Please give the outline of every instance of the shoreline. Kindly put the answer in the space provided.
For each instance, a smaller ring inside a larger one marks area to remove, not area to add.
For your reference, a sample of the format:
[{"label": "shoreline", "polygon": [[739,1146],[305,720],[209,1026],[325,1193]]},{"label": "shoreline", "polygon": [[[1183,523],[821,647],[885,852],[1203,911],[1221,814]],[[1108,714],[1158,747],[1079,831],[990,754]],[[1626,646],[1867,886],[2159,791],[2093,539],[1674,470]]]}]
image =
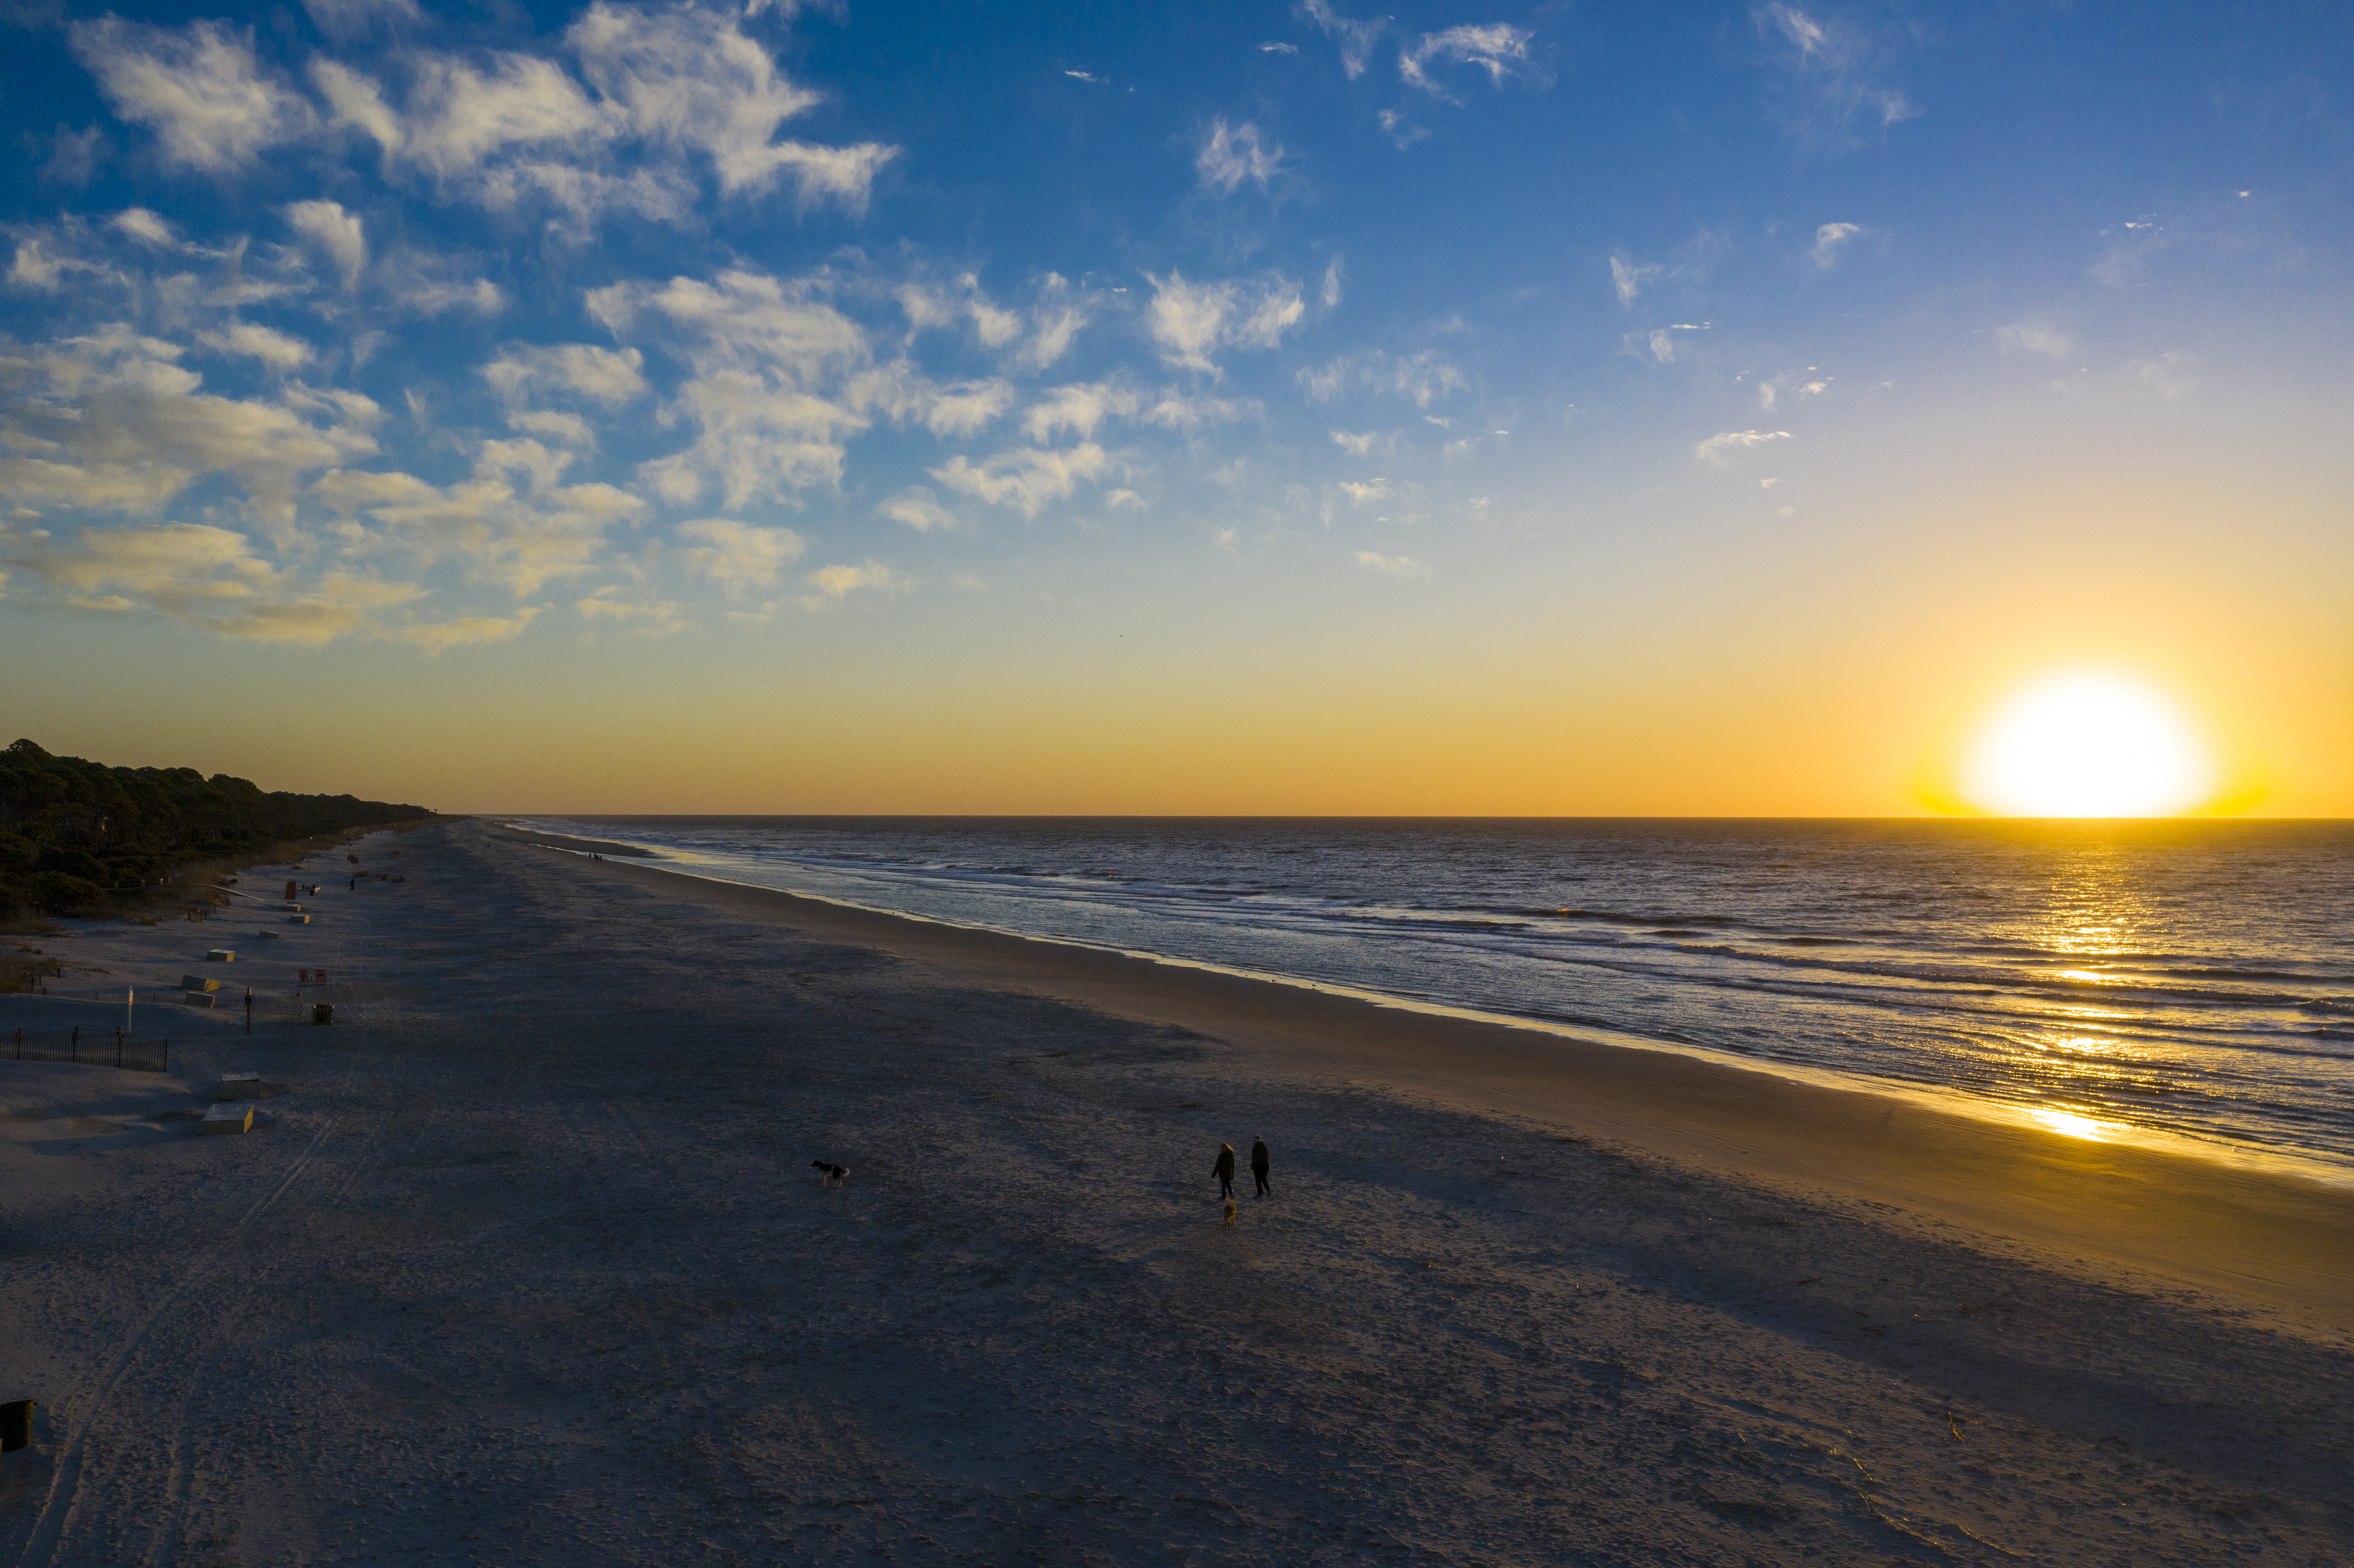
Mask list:
[{"label": "shoreline", "polygon": [[1421,1100],[1609,1139],[1701,1171],[1888,1207],[2012,1244],[2062,1267],[2116,1269],[2216,1294],[2332,1336],[2354,1335],[2354,1194],[2317,1179],[2140,1145],[2095,1141],[1933,1106],[1926,1096],[1808,1081],[1776,1067],[1631,1044],[1342,992],[1334,988],[900,915],[629,861],[586,862],[588,842],[540,832],[531,848],[567,854],[673,896],[919,962],[957,984],[1055,997],[1132,1021],[1177,1025],[1221,1039],[1271,1067],[1312,1077],[1373,1084]]},{"label": "shoreline", "polygon": [[959,922],[941,917],[713,875],[687,868],[700,860],[643,846],[539,832],[534,839],[510,842],[579,854],[615,855],[696,881],[763,892],[859,914],[1138,960],[1166,967],[1286,987],[1384,1008],[1501,1027],[1605,1048],[1683,1056],[1708,1065],[1766,1075],[1839,1093],[1860,1093],[1908,1102],[1928,1111],[2001,1127],[2057,1133],[2082,1141],[2121,1144],[2239,1171],[2337,1189],[2354,1198],[2354,1164],[2301,1151],[2285,1151],[2062,1112],[2051,1112],[1955,1088],[1913,1085],[1801,1063],[1746,1056],[1724,1049],[1651,1037],[1624,1031],[1445,1003],[1276,971],[1083,940],[1077,938]]}]

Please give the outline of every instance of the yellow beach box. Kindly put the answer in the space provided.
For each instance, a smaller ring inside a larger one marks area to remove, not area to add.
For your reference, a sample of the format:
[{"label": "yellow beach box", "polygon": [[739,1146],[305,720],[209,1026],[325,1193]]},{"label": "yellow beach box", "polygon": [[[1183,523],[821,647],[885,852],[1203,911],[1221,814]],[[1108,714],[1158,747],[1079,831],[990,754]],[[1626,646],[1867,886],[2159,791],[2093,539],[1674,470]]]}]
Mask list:
[{"label": "yellow beach box", "polygon": [[200,1132],[207,1135],[226,1134],[241,1134],[250,1131],[255,1109],[250,1103],[225,1103],[214,1106],[206,1113],[200,1124]]},{"label": "yellow beach box", "polygon": [[216,1100],[223,1102],[246,1100],[259,1097],[262,1080],[259,1073],[248,1072],[223,1073],[216,1087]]},{"label": "yellow beach box", "polygon": [[185,973],[180,979],[179,985],[183,991],[211,992],[218,990],[221,982],[217,980]]},{"label": "yellow beach box", "polygon": [[236,954],[233,948],[215,948],[207,951],[207,961],[228,962],[235,960]]}]

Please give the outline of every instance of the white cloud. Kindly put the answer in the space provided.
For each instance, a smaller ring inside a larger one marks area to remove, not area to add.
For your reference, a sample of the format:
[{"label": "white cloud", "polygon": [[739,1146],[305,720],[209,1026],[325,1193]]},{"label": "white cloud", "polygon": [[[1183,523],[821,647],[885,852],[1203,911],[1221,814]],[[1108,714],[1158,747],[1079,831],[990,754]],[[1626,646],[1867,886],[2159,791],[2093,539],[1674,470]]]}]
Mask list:
[{"label": "white cloud", "polygon": [[407,138],[399,118],[385,101],[381,88],[371,79],[323,56],[313,58],[307,69],[313,85],[329,103],[331,126],[349,126],[367,133],[387,154],[401,152]]},{"label": "white cloud", "polygon": [[1675,323],[1646,334],[1631,333],[1626,338],[1624,350],[1640,359],[1646,352],[1655,364],[1673,363],[1681,356],[1681,349],[1674,334],[1678,333],[1707,331],[1712,323]]},{"label": "white cloud", "polygon": [[176,31],[109,16],[74,23],[68,31],[73,54],[97,79],[101,92],[120,118],[153,130],[166,163],[212,173],[232,172],[251,164],[264,150],[304,135],[313,120],[305,101],[260,72],[249,29],[240,33],[221,21],[197,20]]},{"label": "white cloud", "polygon": [[375,451],[376,405],[356,394],[319,395],[295,383],[268,400],[239,400],[202,392],[202,376],[175,364],[183,349],[118,327],[34,349],[0,349],[0,381],[18,395],[2,424],[19,450],[40,454],[0,459],[0,490],[15,498],[102,510],[138,511],[162,505],[207,475],[228,473],[239,481],[266,527],[291,524],[293,493],[302,475]]},{"label": "white cloud", "polygon": [[1141,421],[1164,429],[1192,432],[1203,425],[1230,423],[1262,415],[1265,408],[1256,399],[1225,399],[1204,397],[1192,397],[1172,390],[1161,393],[1141,412]]},{"label": "white cloud", "polygon": [[[408,57],[410,87],[397,111],[376,81],[334,61],[313,61],[312,79],[330,106],[333,122],[366,132],[386,153],[432,175],[446,190],[493,209],[542,199],[584,221],[611,210],[659,221],[681,219],[693,205],[697,167],[707,163],[722,197],[759,195],[788,180],[801,207],[829,201],[863,215],[875,178],[900,149],[875,143],[832,146],[775,138],[779,127],[820,101],[821,95],[787,80],[766,48],[742,32],[737,16],[689,3],[644,9],[592,4],[565,35],[587,85],[551,58],[510,51],[471,57],[420,52]],[[635,147],[649,154],[625,159],[622,150]]]},{"label": "white cloud", "polygon": [[422,597],[413,584],[381,582],[335,571],[307,584],[256,553],[248,536],[209,524],[168,522],[163,524],[83,530],[74,546],[62,546],[45,531],[17,534],[0,526],[0,562],[30,573],[77,609],[116,612],[148,611],[235,640],[317,645],[367,627],[382,613]]},{"label": "white cloud", "polygon": [[1697,460],[1719,467],[1727,466],[1736,456],[1776,440],[1792,439],[1789,431],[1747,431],[1720,433],[1695,444],[1694,452]]},{"label": "white cloud", "polygon": [[134,207],[123,210],[111,220],[111,226],[152,246],[161,249],[177,249],[180,243],[165,220],[149,209]]},{"label": "white cloud", "polygon": [[[474,478],[439,487],[405,472],[328,471],[313,486],[313,493],[338,516],[374,522],[378,533],[357,542],[359,548],[399,548],[427,566],[444,559],[459,562],[471,577],[506,587],[519,597],[532,593],[551,579],[579,575],[590,567],[609,529],[648,510],[643,500],[609,485],[595,482],[562,488],[552,483],[567,459],[526,441],[482,443]],[[534,482],[530,494],[518,494],[507,475],[526,472]]]},{"label": "white cloud", "polygon": [[829,566],[809,575],[807,581],[824,598],[839,601],[854,592],[864,590],[890,593],[904,592],[910,585],[906,577],[888,566],[871,559],[858,566],[840,565]]},{"label": "white cloud", "polygon": [[847,439],[869,427],[861,406],[908,408],[919,391],[904,373],[869,376],[854,401],[850,381],[866,369],[870,350],[864,330],[821,298],[820,285],[809,280],[789,282],[744,270],[729,270],[709,283],[680,277],[660,287],[626,282],[590,291],[586,301],[591,316],[624,338],[647,324],[675,334],[678,348],[696,370],[666,413],[693,418],[701,433],[690,450],[648,463],[642,471],[667,501],[690,503],[714,480],[732,510],[764,497],[786,500],[797,490],[840,482]]},{"label": "white cloud", "polygon": [[498,358],[481,367],[480,374],[511,400],[535,392],[557,391],[578,396],[610,407],[619,407],[647,394],[650,388],[642,374],[643,355],[636,347],[612,351],[594,344],[570,344],[546,346],[509,345]]},{"label": "white cloud", "polygon": [[476,175],[493,157],[513,148],[539,146],[559,151],[593,140],[608,122],[580,86],[554,61],[530,55],[502,51],[490,55],[488,73],[447,56],[428,55],[418,58],[398,150],[440,179]]},{"label": "white cloud", "polygon": [[1155,293],[1146,311],[1147,330],[1166,363],[1214,375],[1223,374],[1209,356],[1220,345],[1261,349],[1275,348],[1283,333],[1298,323],[1306,314],[1299,284],[1271,272],[1257,280],[1194,284],[1173,271],[1164,278],[1147,274]]},{"label": "white cloud", "polygon": [[52,292],[60,287],[64,276],[70,272],[102,278],[111,269],[85,259],[51,252],[44,237],[36,235],[21,240],[16,247],[8,277],[12,286]]},{"label": "white cloud", "polygon": [[2188,396],[2196,391],[2200,384],[2194,357],[2180,352],[2169,352],[2154,357],[2132,361],[2127,370],[2142,389],[2169,401]]},{"label": "white cloud", "polygon": [[1402,50],[1399,64],[1401,78],[1408,84],[1442,98],[1447,95],[1429,76],[1427,68],[1439,61],[1474,66],[1488,72],[1492,85],[1500,88],[1507,78],[1516,76],[1533,77],[1537,75],[1530,60],[1529,45],[1533,36],[1530,31],[1501,23],[1483,25],[1463,25],[1423,35],[1417,42]]},{"label": "white cloud", "polygon": [[681,523],[674,531],[678,537],[694,543],[681,554],[688,571],[721,582],[731,594],[753,587],[775,587],[784,570],[803,556],[806,546],[802,537],[791,529],[754,525],[716,517]]},{"label": "white cloud", "polygon": [[292,204],[281,210],[290,227],[319,245],[341,270],[345,290],[355,287],[366,264],[367,252],[362,218],[346,211],[339,203],[329,200],[311,200]]},{"label": "white cloud", "polygon": [[649,636],[665,636],[685,630],[687,623],[679,614],[676,602],[664,600],[633,604],[620,599],[620,586],[609,586],[576,601],[575,608],[584,622],[610,621],[622,628]]},{"label": "white cloud", "polygon": [[1197,154],[1195,165],[1202,186],[1230,195],[1247,179],[1264,189],[1281,168],[1285,150],[1279,145],[1267,146],[1255,122],[1232,127],[1224,117],[1215,119]]},{"label": "white cloud", "polygon": [[1818,228],[1815,240],[1808,252],[1809,257],[1819,270],[1829,270],[1836,266],[1840,248],[1864,231],[1861,226],[1850,223],[1836,222],[1820,225]]},{"label": "white cloud", "polygon": [[1053,389],[1023,414],[1023,431],[1034,441],[1044,441],[1062,429],[1073,430],[1083,440],[1092,438],[1097,427],[1109,418],[1134,418],[1142,401],[1137,390],[1108,382],[1068,385]]},{"label": "white cloud", "polygon": [[403,27],[419,26],[425,17],[414,0],[302,0],[303,7],[322,32],[335,39],[355,38],[381,27]]},{"label": "white cloud", "polygon": [[960,519],[938,503],[935,494],[928,486],[912,486],[899,492],[876,506],[876,514],[923,532],[948,531],[959,526]]},{"label": "white cloud", "polygon": [[585,418],[576,414],[548,410],[517,409],[508,413],[507,423],[514,428],[580,448],[593,448],[596,444],[594,433]]},{"label": "white cloud", "polygon": [[988,503],[1013,507],[1034,518],[1049,503],[1073,495],[1079,482],[1094,482],[1110,470],[1110,461],[1101,447],[1088,441],[1067,450],[1049,450],[1034,448],[1017,449],[993,456],[976,465],[958,454],[945,467],[929,470],[930,475],[949,489],[973,496]]},{"label": "white cloud", "polygon": [[457,259],[404,248],[385,258],[378,268],[378,277],[391,302],[403,311],[429,318],[455,311],[466,311],[482,315],[496,314],[506,303],[504,293],[486,278],[464,276],[465,270]]},{"label": "white cloud", "polygon": [[1752,11],[1753,22],[1785,75],[1780,88],[1768,93],[1768,102],[1791,131],[1808,142],[1836,146],[1856,142],[1858,124],[1878,132],[1923,112],[1889,78],[1895,45],[1883,43],[1861,25],[1834,19],[1774,0]]},{"label": "white cloud", "polygon": [[779,125],[818,103],[822,95],[785,80],[766,48],[742,33],[734,16],[685,4],[661,11],[594,4],[566,35],[590,81],[610,104],[619,106],[638,135],[657,147],[704,152],[712,160],[723,196],[766,190],[782,175],[793,180],[801,206],[830,199],[863,214],[876,175],[900,150],[873,143],[837,148],[772,140]]},{"label": "white cloud", "polygon": [[2073,354],[2075,345],[2072,337],[2062,330],[2042,323],[2014,323],[1999,327],[1997,334],[1999,344],[2004,352],[2027,352],[2043,355],[2054,358],[2064,358]]},{"label": "white cloud", "polygon": [[998,378],[956,382],[935,389],[922,418],[926,427],[937,436],[970,436],[987,427],[1009,408],[1017,395],[1010,383]]},{"label": "white cloud", "polygon": [[678,403],[700,427],[700,437],[688,451],[648,463],[642,471],[664,498],[677,503],[695,500],[706,481],[717,481],[726,505],[735,509],[762,498],[789,499],[793,491],[840,482],[848,438],[866,429],[869,421],[842,405],[795,388],[776,387],[749,372],[727,370],[699,377],[682,387]]},{"label": "white cloud", "polygon": [[1386,453],[1394,445],[1394,437],[1375,432],[1354,433],[1343,430],[1335,429],[1329,432],[1331,440],[1344,450],[1353,456],[1363,457],[1373,454],[1377,447]]},{"label": "white cloud", "polygon": [[1342,299],[1343,259],[1336,254],[1329,260],[1320,292],[1320,304],[1327,311],[1337,308]]},{"label": "white cloud", "polygon": [[197,340],[222,352],[258,359],[281,371],[295,369],[313,357],[310,344],[287,334],[253,323],[231,323],[224,330],[198,333]]},{"label": "white cloud", "polygon": [[1040,281],[1037,301],[1031,311],[1032,336],[1015,354],[1016,362],[1028,368],[1041,371],[1058,361],[1090,318],[1066,280],[1050,270]]},{"label": "white cloud", "polygon": [[1285,42],[1271,42],[1263,43],[1257,46],[1259,52],[1287,55],[1295,55],[1299,52],[1297,46]]},{"label": "white cloud", "polygon": [[1395,358],[1377,350],[1334,359],[1322,366],[1300,370],[1295,377],[1311,402],[1327,402],[1351,390],[1402,395],[1426,409],[1435,398],[1468,385],[1462,372],[1427,351]]},{"label": "white cloud", "polygon": [[1415,558],[1405,556],[1386,556],[1370,551],[1355,551],[1352,556],[1363,567],[1400,580],[1426,577],[1430,575],[1429,568]]},{"label": "white cloud", "polygon": [[1144,511],[1149,504],[1140,493],[1130,489],[1118,488],[1106,493],[1105,503],[1108,509]]},{"label": "white cloud", "polygon": [[1665,270],[1659,264],[1638,264],[1624,256],[1615,254],[1609,259],[1614,289],[1621,307],[1630,307],[1647,284]]},{"label": "white cloud", "polygon": [[434,657],[452,648],[509,641],[520,635],[541,612],[541,606],[524,607],[509,617],[481,616],[459,618],[441,622],[415,624],[399,629],[395,635]]},{"label": "white cloud", "polygon": [[1362,507],[1388,498],[1393,494],[1385,478],[1376,478],[1369,483],[1343,481],[1336,488],[1348,496],[1352,507]]},{"label": "white cloud", "polygon": [[1761,410],[1770,412],[1777,408],[1784,395],[1800,400],[1825,393],[1829,388],[1830,378],[1818,376],[1811,366],[1806,373],[1789,373],[1763,381],[1758,385],[1758,396]]},{"label": "white cloud", "polygon": [[1315,24],[1327,37],[1338,39],[1344,76],[1352,80],[1363,74],[1370,59],[1373,45],[1384,26],[1386,19],[1357,20],[1342,16],[1334,11],[1327,0],[1301,0],[1295,13]]},{"label": "white cloud", "polygon": [[1427,138],[1430,133],[1427,130],[1412,123],[1402,111],[1389,109],[1379,111],[1377,119],[1380,127],[1398,149],[1404,150],[1417,142]]}]

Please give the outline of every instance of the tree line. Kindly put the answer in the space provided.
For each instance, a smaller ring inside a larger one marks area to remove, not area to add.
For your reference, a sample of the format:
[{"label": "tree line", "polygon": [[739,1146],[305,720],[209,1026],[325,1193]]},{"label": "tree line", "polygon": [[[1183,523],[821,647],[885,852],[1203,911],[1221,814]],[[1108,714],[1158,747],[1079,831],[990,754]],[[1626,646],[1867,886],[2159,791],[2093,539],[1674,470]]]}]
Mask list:
[{"label": "tree line", "polygon": [[261,789],[249,780],[217,773],[208,779],[194,768],[114,768],[80,758],[53,756],[28,739],[18,739],[0,754],[0,914],[86,912],[163,881],[175,868],[193,862],[228,857],[281,842],[429,816],[426,807]]}]

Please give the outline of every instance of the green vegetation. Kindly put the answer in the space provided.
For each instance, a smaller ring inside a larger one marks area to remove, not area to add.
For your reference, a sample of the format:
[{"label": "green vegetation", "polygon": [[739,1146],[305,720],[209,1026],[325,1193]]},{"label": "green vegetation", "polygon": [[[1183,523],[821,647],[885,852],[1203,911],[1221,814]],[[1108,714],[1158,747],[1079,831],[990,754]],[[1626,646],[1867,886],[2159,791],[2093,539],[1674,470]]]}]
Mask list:
[{"label": "green vegetation", "polygon": [[162,881],[174,868],[199,861],[227,858],[280,842],[429,816],[426,808],[335,796],[265,792],[248,780],[219,774],[207,779],[192,768],[126,768],[51,755],[25,738],[0,751],[0,915],[92,911]]}]

